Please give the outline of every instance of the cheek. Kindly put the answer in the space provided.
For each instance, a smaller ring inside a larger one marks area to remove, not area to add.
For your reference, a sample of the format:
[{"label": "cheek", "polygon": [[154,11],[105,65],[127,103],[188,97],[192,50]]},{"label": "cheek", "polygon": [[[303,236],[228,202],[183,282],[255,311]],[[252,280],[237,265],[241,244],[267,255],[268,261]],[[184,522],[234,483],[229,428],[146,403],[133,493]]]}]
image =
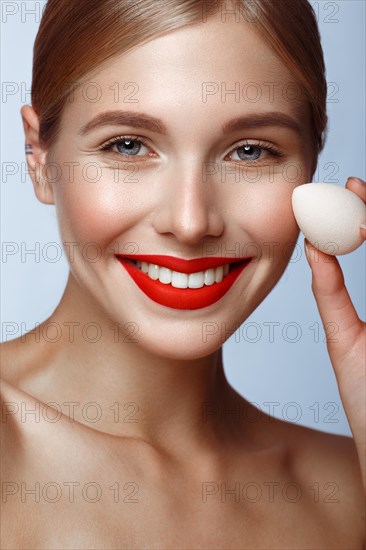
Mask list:
[{"label": "cheek", "polygon": [[91,171],[86,179],[84,170],[74,172],[74,179],[72,183],[65,177],[55,189],[55,203],[60,230],[63,240],[70,239],[79,243],[98,243],[102,249],[115,238],[135,224],[136,220],[141,214],[137,206],[139,202],[132,188],[125,184],[115,182],[113,172],[105,170],[106,174],[98,176],[97,170]]},{"label": "cheek", "polygon": [[274,254],[281,253],[281,257],[284,257],[282,253],[285,248],[290,251],[291,245],[295,246],[299,231],[292,209],[292,191],[297,186],[286,182],[274,182],[270,184],[259,185],[255,192],[249,193],[239,201],[238,207],[240,208],[242,220],[241,224],[244,232],[250,237],[251,241],[255,242],[261,249],[263,257],[268,257],[270,248]]}]

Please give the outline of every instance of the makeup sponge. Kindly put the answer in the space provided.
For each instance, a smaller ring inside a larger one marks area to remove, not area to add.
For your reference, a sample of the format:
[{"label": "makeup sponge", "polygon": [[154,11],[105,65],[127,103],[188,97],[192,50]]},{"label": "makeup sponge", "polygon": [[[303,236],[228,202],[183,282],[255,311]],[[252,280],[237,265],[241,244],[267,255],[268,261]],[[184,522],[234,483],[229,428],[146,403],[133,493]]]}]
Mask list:
[{"label": "makeup sponge", "polygon": [[363,242],[359,226],[366,221],[366,207],[361,198],[351,191],[339,185],[326,183],[306,183],[295,188],[292,195],[292,207],[297,224],[304,235],[309,242],[324,253],[331,255],[343,255],[351,252],[360,246]]}]

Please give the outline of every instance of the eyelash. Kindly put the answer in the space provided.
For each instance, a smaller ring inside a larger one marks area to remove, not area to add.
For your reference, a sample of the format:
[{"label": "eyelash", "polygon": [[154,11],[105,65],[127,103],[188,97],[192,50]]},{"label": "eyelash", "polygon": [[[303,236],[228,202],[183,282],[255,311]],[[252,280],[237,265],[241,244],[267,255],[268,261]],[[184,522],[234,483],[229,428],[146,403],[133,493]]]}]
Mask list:
[{"label": "eyelash", "polygon": [[[285,156],[283,152],[275,146],[269,143],[264,142],[259,140],[254,143],[250,143],[248,140],[244,140],[244,141],[237,144],[235,148],[227,154],[231,154],[241,148],[247,146],[256,147],[268,152],[272,157],[277,158],[281,158]],[[252,165],[263,162],[263,159],[259,158],[259,159],[248,161]],[[231,162],[238,163],[244,163],[244,160],[231,160]]]},{"label": "eyelash", "polygon": [[[121,160],[121,157],[127,159],[136,158],[140,158],[132,155],[126,155],[122,153],[118,153],[114,151],[110,151],[113,145],[120,142],[128,140],[137,141],[142,144],[146,147],[149,148],[148,142],[139,136],[127,135],[122,136],[118,136],[111,139],[106,142],[99,147],[98,146],[98,150],[104,151],[108,152],[109,150],[112,154],[116,154]],[[140,160],[136,162],[141,162]],[[135,162],[137,161],[132,161]]]},{"label": "eyelash", "polygon": [[[145,139],[139,136],[127,135],[114,137],[103,144],[97,149],[106,152],[110,151],[112,154],[116,154],[121,160],[121,156],[123,159],[140,158],[135,155],[128,155],[114,151],[110,149],[117,143],[127,140],[136,141],[149,148],[149,145]],[[249,143],[248,140],[244,140],[227,154],[231,154],[243,147],[248,146],[256,147],[266,151],[273,157],[280,158],[285,156],[283,152],[273,145],[259,140],[255,143]],[[263,161],[262,159],[256,159],[248,162],[253,165],[254,165]],[[232,160],[230,161],[239,164],[244,163],[244,160]],[[131,162],[143,162],[145,157],[141,157],[143,159]]]}]

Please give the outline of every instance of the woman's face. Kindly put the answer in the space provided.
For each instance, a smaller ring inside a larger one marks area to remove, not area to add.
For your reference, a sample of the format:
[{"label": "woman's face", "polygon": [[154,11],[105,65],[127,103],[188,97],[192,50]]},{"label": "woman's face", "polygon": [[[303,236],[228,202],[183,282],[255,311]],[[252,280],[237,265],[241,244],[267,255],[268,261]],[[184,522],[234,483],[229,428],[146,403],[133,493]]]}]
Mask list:
[{"label": "woman's face", "polygon": [[[51,180],[62,240],[69,258],[72,275],[84,290],[89,306],[94,305],[95,321],[104,314],[127,334],[131,334],[131,326],[138,327],[138,345],[158,356],[187,359],[203,357],[215,351],[261,302],[278,281],[287,264],[298,236],[298,229],[292,212],[291,195],[295,186],[311,180],[311,156],[307,107],[289,71],[247,24],[212,17],[207,21],[169,33],[116,58],[89,75],[67,103],[62,116],[61,131],[47,159],[58,167]],[[210,257],[252,258],[228,292],[212,305],[196,309],[180,309],[159,304],[147,296],[137,285],[114,254],[164,255],[187,259]],[[100,114],[114,111],[114,116],[97,124],[90,125]],[[100,148],[113,138],[121,138],[107,148]],[[125,118],[130,113],[138,113],[145,121],[132,116]]]}]

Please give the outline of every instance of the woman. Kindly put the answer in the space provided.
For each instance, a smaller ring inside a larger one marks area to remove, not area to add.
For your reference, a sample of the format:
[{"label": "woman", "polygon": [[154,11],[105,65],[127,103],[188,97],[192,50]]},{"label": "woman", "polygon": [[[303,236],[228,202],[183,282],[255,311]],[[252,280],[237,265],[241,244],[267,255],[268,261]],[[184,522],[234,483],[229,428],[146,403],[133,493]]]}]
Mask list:
[{"label": "woman", "polygon": [[[22,107],[28,162],[36,196],[44,204],[55,204],[61,236],[70,266],[68,282],[58,308],[39,328],[40,340],[19,338],[3,345],[3,495],[2,548],[362,548],[364,541],[362,512],[365,481],[364,458],[364,326],[350,301],[337,260],[309,249],[308,260],[313,272],[312,288],[323,321],[339,324],[339,343],[328,342],[328,349],[354,439],[331,435],[257,414],[256,408],[234,391],[225,378],[222,360],[222,334],[211,327],[226,324],[225,340],[253,312],[280,279],[289,259],[282,252],[295,244],[299,231],[290,207],[293,188],[312,180],[326,127],[326,87],[323,58],[315,17],[307,1],[206,2],[199,0],[70,2],[48,1],[35,46],[31,106]],[[365,182],[351,177],[346,186],[365,199]],[[62,337],[52,345],[44,334],[62,326]],[[242,412],[239,424],[226,412],[239,408]]]}]

